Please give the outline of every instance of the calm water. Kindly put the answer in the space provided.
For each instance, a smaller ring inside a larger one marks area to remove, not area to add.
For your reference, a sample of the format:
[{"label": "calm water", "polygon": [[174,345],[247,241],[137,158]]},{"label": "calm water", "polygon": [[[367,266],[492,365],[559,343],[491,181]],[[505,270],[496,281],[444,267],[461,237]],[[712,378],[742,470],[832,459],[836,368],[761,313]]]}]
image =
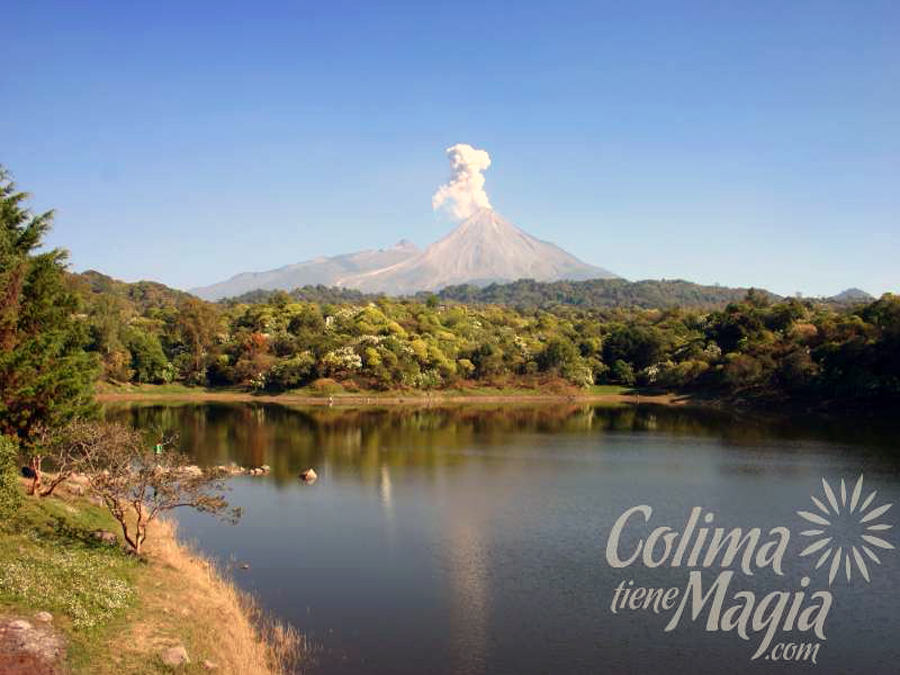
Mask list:
[{"label": "calm water", "polygon": [[[869,584],[854,565],[849,585],[841,564],[822,641],[811,632],[778,632],[771,643],[819,643],[816,666],[750,659],[765,633],[706,632],[706,610],[694,623],[688,608],[677,629],[663,631],[673,611],[610,610],[614,589],[622,581],[636,586],[686,589],[689,570],[672,566],[612,568],[606,558],[607,536],[622,511],[644,503],[654,509],[648,526],[640,517],[628,521],[619,546],[623,558],[656,526],[667,525],[681,533],[693,506],[715,514],[712,526],[763,528],[762,544],[770,527],[786,526],[792,535],[783,558],[783,577],[753,566],[749,577],[737,568],[723,610],[736,604],[731,595],[749,589],[759,600],[772,591],[798,592],[804,573],[812,579],[807,595],[827,587],[830,562],[812,572],[822,550],[802,559],[797,554],[813,540],[799,533],[814,527],[795,514],[799,510],[815,510],[810,495],[827,502],[820,479],[827,478],[841,501],[840,480],[845,477],[848,505],[857,476],[865,475],[860,503],[874,488],[879,492],[868,508],[900,498],[900,425],[809,421],[773,423],[657,407],[610,408],[585,406],[356,410],[288,408],[272,404],[110,407],[107,415],[147,428],[179,431],[183,446],[202,464],[272,465],[271,476],[235,478],[230,500],[246,510],[241,524],[231,527],[188,511],[179,515],[183,533],[222,562],[250,563],[250,571],[234,571],[236,582],[255,593],[265,606],[307,634],[318,650],[308,673],[379,673],[810,672],[898,672],[900,551],[870,547],[882,564],[868,563]],[[846,521],[832,517],[834,541],[860,542]],[[295,476],[309,466],[321,476],[313,486],[303,485]],[[704,593],[722,569],[714,566],[703,572]],[[900,505],[868,524],[895,522]],[[896,543],[896,528],[869,532]]]}]

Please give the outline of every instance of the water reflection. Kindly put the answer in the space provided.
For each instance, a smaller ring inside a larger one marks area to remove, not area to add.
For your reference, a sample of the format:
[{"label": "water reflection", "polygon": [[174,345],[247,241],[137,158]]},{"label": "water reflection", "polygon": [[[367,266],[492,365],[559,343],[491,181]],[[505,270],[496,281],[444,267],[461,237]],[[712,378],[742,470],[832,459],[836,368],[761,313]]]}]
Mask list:
[{"label": "water reflection", "polygon": [[[140,428],[179,432],[181,448],[206,465],[234,463],[249,467],[268,464],[278,485],[293,481],[299,469],[325,467],[336,477],[351,474],[377,487],[386,506],[391,500],[391,471],[401,476],[408,467],[430,468],[432,477],[442,468],[469,462],[492,463],[495,455],[486,452],[444,453],[441,449],[477,446],[515,451],[515,439],[528,435],[551,436],[561,444],[568,437],[590,434],[602,448],[604,435],[640,433],[663,435],[674,438],[715,439],[719,444],[744,449],[763,446],[778,438],[778,453],[802,452],[811,441],[853,445],[880,456],[897,456],[897,435],[893,421],[880,419],[864,420],[781,419],[769,420],[714,411],[648,405],[614,407],[590,405],[533,406],[401,407],[354,409],[326,408],[294,408],[275,404],[219,403],[196,405],[134,404],[110,404],[105,411],[108,418],[131,423]],[[766,471],[765,465],[731,466],[725,470]]]}]

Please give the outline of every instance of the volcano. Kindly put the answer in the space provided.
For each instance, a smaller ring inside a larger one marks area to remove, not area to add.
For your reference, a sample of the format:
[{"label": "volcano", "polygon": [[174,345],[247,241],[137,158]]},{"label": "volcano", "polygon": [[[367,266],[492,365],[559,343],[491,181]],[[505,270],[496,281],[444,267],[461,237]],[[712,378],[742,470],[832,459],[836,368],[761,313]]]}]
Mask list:
[{"label": "volcano", "polygon": [[388,249],[361,252],[326,258],[319,258],[265,272],[239,274],[223,282],[191,290],[196,295],[209,301],[235,296],[254,290],[289,290],[306,285],[325,285],[391,295],[405,295],[423,291],[436,291],[451,285],[471,284],[478,286],[527,279],[539,281],[580,280],[617,277],[608,270],[585,263],[552,243],[532,237],[489,208],[481,208],[447,235],[422,251],[405,240]]},{"label": "volcano", "polygon": [[578,280],[617,277],[608,270],[585,263],[552,243],[540,240],[526,233],[489,208],[482,208],[460,224],[450,233],[421,252],[389,267],[349,276],[338,281],[336,285],[368,292],[380,292],[392,295],[410,294],[420,291],[436,291],[447,286],[465,284],[482,286],[497,282],[508,282],[520,279],[533,279],[537,281]]}]

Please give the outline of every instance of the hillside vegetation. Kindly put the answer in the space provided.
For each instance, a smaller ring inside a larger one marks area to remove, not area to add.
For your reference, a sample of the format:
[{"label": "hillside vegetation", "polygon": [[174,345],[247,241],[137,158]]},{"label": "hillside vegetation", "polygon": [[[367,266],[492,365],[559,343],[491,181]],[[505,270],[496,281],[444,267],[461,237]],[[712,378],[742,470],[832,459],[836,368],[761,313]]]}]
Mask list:
[{"label": "hillside vegetation", "polygon": [[896,398],[900,389],[898,337],[900,330],[900,298],[889,294],[874,302],[844,305],[795,299],[781,300],[765,292],[699,286],[685,282],[626,282],[619,280],[545,284],[525,281],[482,289],[459,287],[411,299],[393,299],[333,289],[255,295],[250,302],[207,303],[188,295],[151,286],[132,290],[119,282],[89,283],[73,278],[90,338],[88,348],[101,360],[104,380],[125,383],[179,383],[274,393],[311,387],[323,391],[419,390],[604,385],[660,387],[679,391],[770,400],[797,398],[816,400]]}]

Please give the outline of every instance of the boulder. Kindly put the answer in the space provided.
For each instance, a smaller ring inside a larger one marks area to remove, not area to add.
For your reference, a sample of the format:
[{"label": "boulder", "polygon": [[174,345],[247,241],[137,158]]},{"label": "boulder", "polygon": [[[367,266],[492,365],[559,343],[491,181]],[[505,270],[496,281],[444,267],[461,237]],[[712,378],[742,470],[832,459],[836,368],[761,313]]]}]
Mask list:
[{"label": "boulder", "polygon": [[175,668],[190,663],[190,660],[184,647],[180,645],[174,647],[168,648],[162,651],[160,655],[163,664],[169,667]]},{"label": "boulder", "polygon": [[309,484],[310,484],[316,481],[318,476],[314,469],[310,468],[300,472],[299,478],[304,481]]},{"label": "boulder", "polygon": [[118,541],[116,535],[112,532],[100,529],[102,530],[96,530],[92,533],[92,537],[97,540],[105,544],[115,545]]}]

